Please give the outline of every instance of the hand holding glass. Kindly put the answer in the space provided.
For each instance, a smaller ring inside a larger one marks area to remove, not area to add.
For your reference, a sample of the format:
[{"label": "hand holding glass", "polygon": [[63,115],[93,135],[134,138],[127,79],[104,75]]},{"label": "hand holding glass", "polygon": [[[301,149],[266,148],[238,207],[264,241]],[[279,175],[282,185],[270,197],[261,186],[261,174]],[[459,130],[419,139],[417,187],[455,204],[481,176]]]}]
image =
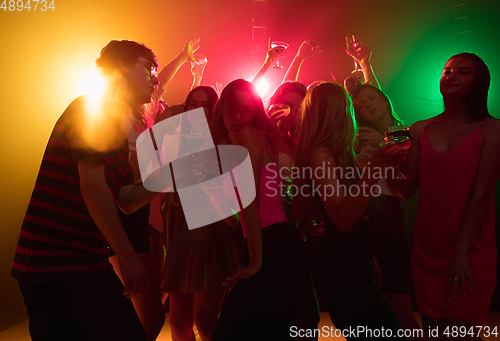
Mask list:
[{"label": "hand holding glass", "polygon": [[357,49],[362,45],[358,42],[357,42],[354,35],[350,37],[346,36],[346,53],[354,59],[354,69],[351,73],[361,72],[363,71],[358,62],[354,58],[354,54],[355,56]]},{"label": "hand holding glass", "polygon": [[[282,53],[289,47],[289,44],[285,42],[275,41],[274,41],[270,43],[270,47],[273,49],[276,49],[277,52]],[[272,67],[281,69],[284,67],[280,65],[279,60],[282,56],[281,54],[279,58],[277,58],[273,59],[273,62]]]},{"label": "hand holding glass", "polygon": [[[385,154],[388,154],[399,149],[403,148],[407,150],[409,149],[411,145],[410,134],[410,130],[409,126],[403,125],[398,125],[394,126],[390,126],[386,132],[385,131],[385,135],[384,142],[381,144],[386,144],[390,142],[396,143],[386,151]],[[400,171],[398,165],[398,175],[396,176],[396,180],[403,180],[411,178],[405,175]]]},{"label": "hand holding glass", "polygon": [[191,61],[191,71],[193,75],[203,76],[204,69],[208,61],[207,57],[205,55],[199,54],[194,54],[193,57],[194,61]]},{"label": "hand holding glass", "polygon": [[276,122],[279,126],[281,121],[281,120],[288,116],[290,114],[291,110],[289,106],[282,104],[274,104],[269,107],[269,109],[267,113],[273,122]]}]

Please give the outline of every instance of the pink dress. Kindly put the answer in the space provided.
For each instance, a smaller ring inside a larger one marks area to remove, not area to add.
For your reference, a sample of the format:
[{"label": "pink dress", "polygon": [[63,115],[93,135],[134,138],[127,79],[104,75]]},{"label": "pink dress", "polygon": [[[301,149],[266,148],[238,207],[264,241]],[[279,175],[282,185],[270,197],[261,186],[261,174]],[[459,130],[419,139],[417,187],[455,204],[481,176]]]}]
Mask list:
[{"label": "pink dress", "polygon": [[420,140],[420,152],[418,164],[418,174],[420,190],[412,256],[414,289],[418,307],[421,313],[432,318],[454,317],[482,324],[486,315],[496,284],[496,266],[497,262],[495,240],[495,215],[494,192],[491,195],[483,222],[469,255],[470,270],[479,290],[475,291],[470,282],[466,279],[466,298],[462,298],[462,291],[458,289],[457,298],[453,301],[451,291],[444,297],[446,270],[459,234],[465,209],[471,195],[482,151],[482,130],[486,121],[482,125],[451,151],[443,155],[437,152],[431,144],[428,134],[428,122]]}]

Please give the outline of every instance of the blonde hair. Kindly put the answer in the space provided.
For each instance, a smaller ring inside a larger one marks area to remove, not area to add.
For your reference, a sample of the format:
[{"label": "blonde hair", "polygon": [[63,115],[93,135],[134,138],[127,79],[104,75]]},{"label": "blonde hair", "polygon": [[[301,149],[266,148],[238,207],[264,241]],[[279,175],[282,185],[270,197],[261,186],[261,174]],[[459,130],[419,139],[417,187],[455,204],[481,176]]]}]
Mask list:
[{"label": "blonde hair", "polygon": [[[318,82],[310,87],[301,107],[297,133],[297,148],[295,158],[295,164],[301,175],[306,174],[304,169],[309,166],[309,157],[320,148],[324,149],[331,153],[336,163],[336,170],[357,166],[354,150],[355,137],[357,129],[351,100],[344,88],[338,84],[330,82]],[[295,198],[294,203],[298,209],[294,210],[298,219],[304,219],[306,213],[311,212],[310,206],[312,202],[310,186],[303,186],[310,183],[311,179],[300,178],[296,183],[300,188],[309,189],[309,193]],[[355,180],[349,180],[339,176],[339,181],[347,186],[353,185]]]}]

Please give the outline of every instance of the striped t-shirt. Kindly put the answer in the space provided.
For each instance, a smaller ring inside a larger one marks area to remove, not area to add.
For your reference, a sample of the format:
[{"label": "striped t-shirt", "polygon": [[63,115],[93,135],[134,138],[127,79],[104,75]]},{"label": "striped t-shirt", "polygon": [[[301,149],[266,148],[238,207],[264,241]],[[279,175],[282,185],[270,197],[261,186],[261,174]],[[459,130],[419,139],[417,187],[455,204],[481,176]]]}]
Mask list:
[{"label": "striped t-shirt", "polygon": [[[92,117],[82,96],[73,101],[56,123],[46,148],[35,185],[22,226],[11,273],[14,278],[28,283],[45,282],[54,282],[93,279],[104,276],[108,266],[108,244],[89,214],[81,194],[77,162],[86,158],[95,157],[102,159],[105,164],[105,179],[115,198],[122,185],[133,183],[133,177],[128,162],[128,152],[125,136],[119,132],[119,125],[115,125],[108,121],[97,126],[98,130],[92,130]],[[94,146],[104,147],[98,150]],[[110,148],[105,148],[104,143]]]}]

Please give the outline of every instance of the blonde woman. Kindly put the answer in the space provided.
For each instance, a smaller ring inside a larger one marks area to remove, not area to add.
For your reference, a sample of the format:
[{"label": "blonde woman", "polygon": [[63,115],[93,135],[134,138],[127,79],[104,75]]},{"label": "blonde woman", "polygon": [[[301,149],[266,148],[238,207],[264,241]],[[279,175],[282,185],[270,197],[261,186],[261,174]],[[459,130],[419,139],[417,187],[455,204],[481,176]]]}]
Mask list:
[{"label": "blonde woman", "polygon": [[[313,280],[319,295],[328,307],[331,319],[337,328],[342,330],[364,326],[373,330],[384,328],[396,337],[400,326],[384,298],[379,291],[372,276],[372,259],[374,243],[373,231],[369,228],[369,222],[363,218],[365,210],[371,198],[379,192],[375,187],[380,179],[375,173],[400,162],[406,155],[406,151],[400,149],[390,153],[385,153],[392,145],[385,145],[376,152],[367,167],[358,174],[354,147],[356,128],[351,101],[342,86],[327,82],[319,82],[310,87],[303,104],[297,133],[298,145],[296,159],[296,166],[301,177],[297,182],[301,195],[294,200],[295,212],[298,219],[312,219],[308,215],[315,206],[322,212],[325,228],[319,251],[313,266]],[[362,335],[366,339],[370,339],[368,335]]]}]

